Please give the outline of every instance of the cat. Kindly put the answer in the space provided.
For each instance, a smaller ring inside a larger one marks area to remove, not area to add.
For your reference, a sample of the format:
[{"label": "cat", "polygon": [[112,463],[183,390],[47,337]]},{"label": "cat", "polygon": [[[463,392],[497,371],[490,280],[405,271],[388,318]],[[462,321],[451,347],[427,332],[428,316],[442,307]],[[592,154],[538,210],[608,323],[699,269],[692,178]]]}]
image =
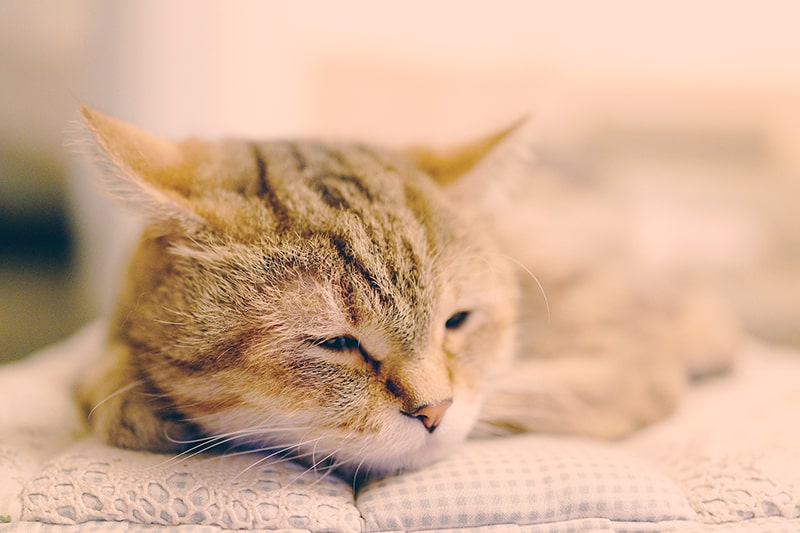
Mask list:
[{"label": "cat", "polygon": [[670,285],[637,279],[636,267],[584,240],[577,254],[563,250],[582,236],[559,232],[557,215],[550,226],[539,214],[565,197],[563,181],[538,170],[530,120],[452,150],[385,150],[365,144],[310,141],[164,140],[84,106],[81,110],[87,138],[111,195],[147,220],[112,317],[104,359],[84,375],[76,391],[94,432],[110,445],[162,453],[241,447],[331,468],[344,475],[385,474],[420,468],[452,452],[467,437],[538,431],[617,439],[672,412],[691,376],[722,370],[730,364],[738,339],[736,325],[715,308],[677,296]]}]

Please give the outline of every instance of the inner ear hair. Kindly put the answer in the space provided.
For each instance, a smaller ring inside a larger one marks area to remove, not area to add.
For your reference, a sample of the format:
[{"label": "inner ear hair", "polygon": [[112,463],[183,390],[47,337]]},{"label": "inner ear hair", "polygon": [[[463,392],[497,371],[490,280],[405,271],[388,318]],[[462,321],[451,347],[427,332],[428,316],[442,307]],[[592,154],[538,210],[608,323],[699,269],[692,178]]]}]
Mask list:
[{"label": "inner ear hair", "polygon": [[110,195],[161,226],[169,227],[176,223],[185,228],[203,223],[202,218],[196,212],[188,198],[192,179],[194,162],[186,154],[186,143],[179,143],[157,137],[124,122],[105,115],[84,105],[80,111],[90,139],[92,162],[102,173],[102,184]]}]

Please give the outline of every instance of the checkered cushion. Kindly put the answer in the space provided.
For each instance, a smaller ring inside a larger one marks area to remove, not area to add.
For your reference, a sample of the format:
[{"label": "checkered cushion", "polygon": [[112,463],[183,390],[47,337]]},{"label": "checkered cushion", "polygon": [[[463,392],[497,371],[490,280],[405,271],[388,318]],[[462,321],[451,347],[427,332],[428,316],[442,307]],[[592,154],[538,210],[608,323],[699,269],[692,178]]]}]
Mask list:
[{"label": "checkered cushion", "polygon": [[504,524],[531,525],[592,518],[624,522],[653,522],[694,519],[695,515],[681,490],[668,478],[633,456],[618,452],[603,444],[574,439],[528,435],[508,439],[472,441],[451,457],[423,470],[370,483],[359,491],[356,503],[370,531],[402,530],[411,531],[439,528],[458,528]]}]

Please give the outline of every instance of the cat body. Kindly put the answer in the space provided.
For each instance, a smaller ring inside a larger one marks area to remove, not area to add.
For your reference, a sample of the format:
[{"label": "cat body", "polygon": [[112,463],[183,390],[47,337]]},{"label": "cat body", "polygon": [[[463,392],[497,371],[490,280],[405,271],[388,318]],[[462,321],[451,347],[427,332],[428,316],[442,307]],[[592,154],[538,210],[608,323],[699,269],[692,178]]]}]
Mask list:
[{"label": "cat body", "polygon": [[[507,226],[526,213],[513,206],[536,179],[526,168],[530,146],[524,124],[446,154],[419,150],[392,152],[357,143],[210,141],[192,139],[178,143],[156,138],[85,107],[82,114],[97,149],[109,192],[145,216],[147,223],[131,264],[114,314],[104,361],[84,377],[78,392],[96,433],[110,444],[167,453],[237,446],[329,466],[348,474],[393,472],[422,466],[453,450],[467,435],[538,431],[619,437],[672,411],[695,363],[708,370],[725,366],[736,336],[721,319],[697,335],[690,305],[631,287],[630,280],[576,266],[547,267],[559,263],[537,255],[536,244]],[[541,284],[558,311],[551,318]],[[527,269],[543,274],[541,281],[529,276]]]}]

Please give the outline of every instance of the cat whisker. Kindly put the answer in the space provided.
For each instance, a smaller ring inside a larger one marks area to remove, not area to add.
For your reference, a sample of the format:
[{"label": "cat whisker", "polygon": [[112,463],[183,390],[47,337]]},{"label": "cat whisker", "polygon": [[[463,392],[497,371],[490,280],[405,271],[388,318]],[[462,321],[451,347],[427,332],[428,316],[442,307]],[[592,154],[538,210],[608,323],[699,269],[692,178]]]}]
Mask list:
[{"label": "cat whisker", "polygon": [[[354,488],[357,486],[359,479],[359,473],[366,460],[366,457],[362,457],[362,458],[357,465],[352,475],[351,484]],[[368,476],[368,472],[364,472],[364,476]]]},{"label": "cat whisker", "polygon": [[[245,473],[273,457],[277,455],[283,455],[288,454],[292,451],[306,444],[313,442],[318,443],[319,440],[324,437],[321,436],[307,441],[302,441],[296,444],[282,447],[276,451],[259,459],[238,473],[232,480],[233,481],[237,479]],[[308,453],[304,454],[294,454],[281,460],[270,463],[271,464],[277,464],[281,462],[289,461],[311,455]]]},{"label": "cat whisker", "polygon": [[154,322],[166,325],[183,326],[186,324],[182,322],[176,322],[157,319],[150,319]]},{"label": "cat whisker", "polygon": [[[275,457],[279,457],[278,459],[268,462],[265,466],[270,466],[292,461],[292,457],[287,456],[291,449],[292,448],[280,447],[276,447],[277,449],[271,453],[260,458],[243,469],[232,478],[231,479],[231,483],[235,481],[249,471],[258,466]],[[264,453],[264,448],[259,450],[253,450],[249,453]]]},{"label": "cat whisker", "polygon": [[[253,443],[242,442],[242,446],[249,446],[237,450],[236,446],[222,455],[229,457],[237,456],[276,450],[286,450],[294,447],[301,446],[305,443],[310,441],[302,441],[295,445],[265,445],[259,444],[271,433],[293,432],[303,428],[295,426],[281,427],[258,426],[249,429],[250,433],[244,437],[251,436],[258,438]],[[307,432],[313,428],[305,428]]]},{"label": "cat whisker", "polygon": [[[338,446],[323,457],[318,459],[318,448],[321,441],[329,436],[323,435],[315,438],[301,441],[293,445],[269,447],[268,450],[278,450],[257,460],[239,473],[234,480],[251,469],[277,456],[284,456],[279,459],[270,461],[269,466],[285,462],[293,462],[297,460],[309,459],[310,466],[291,480],[284,488],[289,487],[311,472],[315,472],[316,478],[312,485],[325,479],[343,466],[353,462],[335,459],[336,455],[349,444],[353,436],[346,437]],[[297,453],[296,450],[313,442],[312,449],[303,453]],[[253,449],[237,453],[256,453],[259,449]],[[359,466],[365,461],[361,459]],[[362,443],[362,449],[366,445]]]},{"label": "cat whisker", "polygon": [[[290,486],[298,480],[310,472],[314,472],[317,478],[311,485],[312,486],[328,477],[332,473],[345,464],[346,464],[350,461],[337,461],[333,459],[335,455],[341,451],[347,443],[347,439],[324,457],[316,461],[313,461],[313,454],[312,457],[313,464],[290,481],[290,483],[286,486]],[[319,470],[320,472],[319,466],[330,460],[330,462],[324,466],[324,472],[320,477]]]},{"label": "cat whisker", "polygon": [[259,435],[263,434],[263,428],[248,428],[214,436],[196,439],[186,440],[180,440],[172,439],[169,435],[165,435],[168,441],[178,444],[186,444],[199,443],[159,464],[158,466],[163,466],[171,463],[175,461],[184,461],[215,448],[232,442],[239,438],[254,435]]},{"label": "cat whisker", "polygon": [[[351,485],[355,488],[359,481],[359,472],[364,464],[365,464],[366,458],[363,454],[364,449],[367,447],[367,443],[363,442],[359,449],[359,450],[356,456],[362,456],[352,473]],[[341,467],[349,463],[351,463],[354,461],[345,461],[340,464]],[[368,476],[369,473],[368,470],[364,473],[364,477]]]},{"label": "cat whisker", "polygon": [[167,312],[175,315],[184,317],[191,318],[190,314],[186,312],[174,309],[164,306],[162,306],[161,309]]},{"label": "cat whisker", "polygon": [[110,400],[117,396],[126,392],[143,383],[141,380],[136,380],[118,389],[114,392],[105,397],[104,399],[99,402],[91,409],[87,415],[87,420],[90,420],[93,414],[97,409]]},{"label": "cat whisker", "polygon": [[538,278],[530,269],[517,259],[507,254],[499,254],[504,258],[515,264],[525,272],[536,284],[543,298],[543,301],[545,305],[547,314],[547,321],[548,327],[551,323],[551,313],[550,306],[547,294],[542,284]]},{"label": "cat whisker", "polygon": [[[368,456],[363,453],[370,445],[369,443],[364,441],[361,444],[357,452],[353,454],[354,459],[344,460],[340,460],[336,462],[336,466],[337,470],[342,471],[342,468],[348,465],[356,464],[354,469],[348,471],[349,479],[347,479],[351,485],[355,489],[360,481],[366,478],[369,474],[370,468],[366,467],[362,474],[362,469],[367,463]],[[360,458],[358,461],[356,462],[356,458]]]},{"label": "cat whisker", "polygon": [[192,458],[198,455],[206,452],[216,447],[221,446],[233,440],[233,438],[212,437],[199,444],[181,452],[160,463],[155,466],[160,467],[182,462]]},{"label": "cat whisker", "polygon": [[253,433],[261,433],[265,428],[253,427],[255,428],[246,428],[226,433],[209,436],[200,437],[195,439],[174,439],[166,435],[167,441],[178,444],[206,443],[213,440],[229,438],[236,438],[243,435],[247,435]]},{"label": "cat whisker", "polygon": [[246,448],[234,451],[230,450],[218,457],[227,457],[225,458],[243,456],[275,451],[283,451],[287,450],[287,446],[283,445],[274,445],[270,446],[263,446],[252,448]]}]

